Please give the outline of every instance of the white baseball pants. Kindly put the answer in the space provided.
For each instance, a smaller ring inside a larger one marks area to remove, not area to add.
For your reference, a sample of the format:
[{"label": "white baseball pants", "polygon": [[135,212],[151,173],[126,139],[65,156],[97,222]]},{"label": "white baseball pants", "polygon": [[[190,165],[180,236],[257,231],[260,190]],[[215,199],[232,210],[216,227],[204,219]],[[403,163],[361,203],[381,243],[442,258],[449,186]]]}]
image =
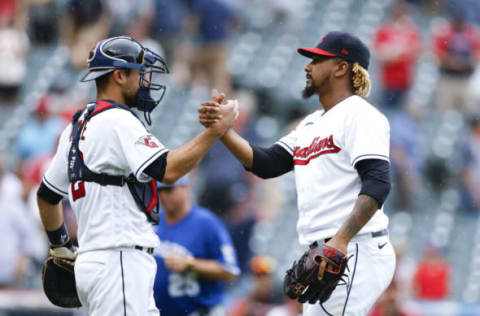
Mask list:
[{"label": "white baseball pants", "polygon": [[75,266],[75,275],[78,295],[89,316],[159,316],[159,312],[155,305],[153,294],[153,285],[157,267],[153,256],[141,250],[122,248],[84,252],[78,255]]},{"label": "white baseball pants", "polygon": [[[379,297],[392,281],[396,262],[395,253],[387,235],[375,238],[368,234],[354,237],[348,245],[348,252],[347,256],[354,255],[348,262],[349,271],[345,271],[349,276],[351,288],[349,295],[347,286],[341,285],[337,286],[329,300],[323,304],[326,310],[331,314],[337,316],[366,316]],[[303,305],[303,316],[309,316],[328,315],[323,310],[319,304],[309,304],[307,303]]]}]

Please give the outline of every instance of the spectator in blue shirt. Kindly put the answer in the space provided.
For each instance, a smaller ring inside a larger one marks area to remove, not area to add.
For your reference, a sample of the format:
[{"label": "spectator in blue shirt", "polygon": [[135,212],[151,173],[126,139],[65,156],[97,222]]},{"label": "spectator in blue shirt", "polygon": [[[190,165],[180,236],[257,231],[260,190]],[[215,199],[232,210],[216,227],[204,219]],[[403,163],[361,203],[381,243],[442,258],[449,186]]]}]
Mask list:
[{"label": "spectator in blue shirt", "polygon": [[176,51],[182,37],[182,27],[186,13],[186,4],[181,1],[161,0],[154,0],[155,9],[154,12],[155,16],[152,25],[152,34],[154,38],[160,42],[164,50],[164,57],[168,65],[174,65],[177,52]]},{"label": "spectator in blue shirt", "polygon": [[57,140],[67,123],[65,120],[52,114],[49,109],[49,101],[47,97],[43,97],[34,112],[32,117],[22,128],[17,138],[16,145],[16,152],[21,161],[24,161],[42,154],[49,154],[55,150],[57,144]]},{"label": "spectator in blue shirt", "polygon": [[39,227],[29,211],[25,202],[22,198],[22,185],[19,179],[5,167],[5,160],[3,156],[0,156],[0,238],[2,241],[0,244],[0,251],[2,255],[0,257],[0,289],[9,287],[13,288],[21,286],[25,278],[28,277],[29,271],[25,269],[32,258],[35,263],[44,259],[41,254],[47,253],[47,243],[42,237]]},{"label": "spectator in blue shirt", "polygon": [[192,58],[190,66],[192,83],[218,89],[224,92],[228,95],[231,88],[231,79],[226,67],[228,52],[227,42],[231,34],[232,25],[236,16],[234,8],[227,0],[191,0],[190,10],[192,15],[190,21],[196,21],[196,27],[191,27],[197,31],[194,35],[197,41],[197,45],[192,54]]},{"label": "spectator in blue shirt", "polygon": [[480,139],[480,120],[476,117],[470,118],[470,131],[458,145],[460,156],[459,185],[459,189],[461,200],[461,208],[468,213],[477,216],[480,209]]},{"label": "spectator in blue shirt", "polygon": [[171,186],[158,182],[159,199],[163,208],[160,217],[160,223],[155,229],[160,241],[160,247],[155,250],[154,255],[157,261],[157,273],[154,286],[154,294],[157,306],[160,310],[162,316],[199,315],[225,315],[225,309],[223,305],[223,283],[233,281],[239,273],[235,254],[230,237],[221,221],[212,213],[208,210],[190,203],[190,192],[189,181],[187,177],[183,177]]}]

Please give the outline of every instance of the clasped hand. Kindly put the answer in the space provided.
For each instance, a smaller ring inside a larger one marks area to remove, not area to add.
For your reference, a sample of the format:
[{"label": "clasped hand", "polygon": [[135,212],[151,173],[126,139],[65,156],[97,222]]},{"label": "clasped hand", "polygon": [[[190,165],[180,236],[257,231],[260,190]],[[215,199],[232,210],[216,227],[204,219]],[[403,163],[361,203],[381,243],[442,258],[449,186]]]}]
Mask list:
[{"label": "clasped hand", "polygon": [[199,120],[201,124],[207,128],[211,128],[217,131],[222,135],[232,127],[236,118],[238,117],[239,113],[238,100],[229,100],[225,101],[225,94],[223,93],[219,94],[216,90],[212,90],[212,100],[202,103],[198,110],[199,114]]}]

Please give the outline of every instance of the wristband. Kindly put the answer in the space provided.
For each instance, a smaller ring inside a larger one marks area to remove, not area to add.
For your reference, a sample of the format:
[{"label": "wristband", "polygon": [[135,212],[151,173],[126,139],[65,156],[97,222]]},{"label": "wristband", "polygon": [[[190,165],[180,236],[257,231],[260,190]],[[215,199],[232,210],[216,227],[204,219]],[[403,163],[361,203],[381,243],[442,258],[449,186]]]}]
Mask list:
[{"label": "wristband", "polygon": [[52,246],[57,247],[62,246],[68,243],[70,240],[65,224],[66,223],[62,223],[62,225],[58,229],[54,231],[50,231],[46,230],[47,235],[50,243]]}]

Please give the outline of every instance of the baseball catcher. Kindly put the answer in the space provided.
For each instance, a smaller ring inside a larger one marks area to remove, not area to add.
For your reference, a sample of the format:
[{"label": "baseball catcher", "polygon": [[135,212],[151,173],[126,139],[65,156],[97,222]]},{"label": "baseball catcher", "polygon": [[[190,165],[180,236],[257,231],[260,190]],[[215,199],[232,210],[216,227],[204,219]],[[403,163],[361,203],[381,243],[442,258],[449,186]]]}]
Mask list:
[{"label": "baseball catcher", "polygon": [[[96,98],[75,116],[74,121],[66,127],[60,136],[56,153],[45,173],[37,193],[37,200],[40,216],[52,248],[50,252],[51,258],[45,263],[43,281],[45,292],[54,305],[69,307],[83,305],[87,315],[115,316],[126,315],[159,316],[159,311],[154,302],[153,286],[157,268],[152,249],[161,245],[151,225],[156,221],[157,198],[156,181],[172,184],[195,167],[213,144],[233,125],[236,112],[233,104],[223,106],[220,121],[176,149],[168,149],[151,133],[132,109],[142,112],[147,125],[152,124],[150,115],[160,102],[166,89],[162,82],[163,75],[169,74],[166,62],[161,56],[130,37],[118,36],[99,41],[88,56],[88,70],[80,81],[96,81]],[[78,253],[67,243],[69,238],[64,219],[61,199],[67,196],[78,223]]]},{"label": "baseball catcher", "polygon": [[284,291],[286,295],[292,299],[296,299],[301,303],[307,303],[314,304],[319,302],[321,305],[328,300],[340,281],[346,284],[344,277],[344,272],[347,267],[347,258],[341,251],[325,244],[319,246],[318,243],[313,243],[307,251],[303,254],[299,260],[294,262],[292,266],[286,273],[284,280]]}]

